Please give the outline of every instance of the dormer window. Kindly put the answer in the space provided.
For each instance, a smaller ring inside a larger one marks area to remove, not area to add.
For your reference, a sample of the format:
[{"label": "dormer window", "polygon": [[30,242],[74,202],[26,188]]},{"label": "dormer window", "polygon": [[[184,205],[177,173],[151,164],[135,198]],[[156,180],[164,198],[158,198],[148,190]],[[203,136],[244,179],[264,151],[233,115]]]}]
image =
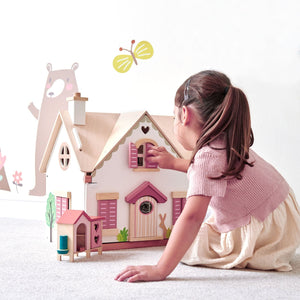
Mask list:
[{"label": "dormer window", "polygon": [[140,140],[135,143],[130,143],[129,146],[129,167],[137,171],[141,171],[158,170],[157,165],[157,163],[154,164],[147,161],[147,153],[149,149],[153,146],[158,145],[153,140],[145,139],[141,140]]},{"label": "dormer window", "polygon": [[144,147],[145,145],[143,144],[139,146],[137,154],[137,161],[138,167],[143,167],[144,165],[145,160],[144,157]]}]

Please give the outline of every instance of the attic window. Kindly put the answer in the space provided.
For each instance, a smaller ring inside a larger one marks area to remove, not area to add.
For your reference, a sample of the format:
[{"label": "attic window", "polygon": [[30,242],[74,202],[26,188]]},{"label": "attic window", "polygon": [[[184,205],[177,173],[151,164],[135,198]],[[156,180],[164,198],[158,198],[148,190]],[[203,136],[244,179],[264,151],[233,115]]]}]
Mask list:
[{"label": "attic window", "polygon": [[138,149],[138,153],[137,162],[139,167],[142,167],[144,164],[144,145],[142,145],[144,144],[140,145]]},{"label": "attic window", "polygon": [[59,153],[59,163],[60,167],[64,170],[67,170],[69,166],[70,160],[70,153],[69,146],[65,143],[63,143],[60,148]]},{"label": "attic window", "polygon": [[136,171],[150,171],[148,170],[158,171],[158,165],[155,163],[151,163],[147,161],[147,152],[152,146],[157,145],[155,141],[147,139],[144,139],[140,140],[135,143],[129,143],[129,168],[131,168],[135,170]]}]

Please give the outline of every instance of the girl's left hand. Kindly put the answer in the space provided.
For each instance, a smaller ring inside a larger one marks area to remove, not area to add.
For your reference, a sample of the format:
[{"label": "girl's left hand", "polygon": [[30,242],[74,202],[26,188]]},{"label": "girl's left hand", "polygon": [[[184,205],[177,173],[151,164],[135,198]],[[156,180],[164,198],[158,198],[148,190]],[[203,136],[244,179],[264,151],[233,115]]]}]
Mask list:
[{"label": "girl's left hand", "polygon": [[149,265],[150,266],[129,266],[124,269],[121,273],[116,276],[115,280],[120,281],[134,282],[139,281],[160,281],[165,279],[165,276],[162,275],[159,270],[157,266],[153,266]]}]

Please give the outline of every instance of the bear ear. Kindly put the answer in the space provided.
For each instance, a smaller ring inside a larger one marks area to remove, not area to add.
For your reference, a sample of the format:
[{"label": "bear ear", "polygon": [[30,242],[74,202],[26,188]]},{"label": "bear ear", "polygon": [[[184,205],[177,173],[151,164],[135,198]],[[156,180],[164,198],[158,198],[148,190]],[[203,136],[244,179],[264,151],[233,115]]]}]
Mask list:
[{"label": "bear ear", "polygon": [[78,69],[79,65],[76,61],[72,66],[71,69],[74,71]]},{"label": "bear ear", "polygon": [[48,63],[46,67],[47,67],[47,69],[49,72],[52,71],[52,64],[50,63]]}]

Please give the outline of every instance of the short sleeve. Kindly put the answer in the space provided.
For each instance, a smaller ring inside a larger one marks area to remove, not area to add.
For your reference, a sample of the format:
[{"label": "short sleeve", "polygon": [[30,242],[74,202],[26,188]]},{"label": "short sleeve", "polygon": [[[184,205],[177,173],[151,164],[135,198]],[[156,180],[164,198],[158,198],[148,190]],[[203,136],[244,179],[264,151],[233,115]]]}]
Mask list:
[{"label": "short sleeve", "polygon": [[211,179],[211,177],[217,177],[221,175],[225,168],[226,162],[226,155],[225,151],[221,150],[216,150],[208,151],[204,148],[199,150],[195,156],[194,161],[190,166],[187,174],[189,181],[189,186],[187,194],[187,198],[191,196],[197,195],[212,196],[224,197],[226,191],[227,185],[227,181],[223,179]]}]

